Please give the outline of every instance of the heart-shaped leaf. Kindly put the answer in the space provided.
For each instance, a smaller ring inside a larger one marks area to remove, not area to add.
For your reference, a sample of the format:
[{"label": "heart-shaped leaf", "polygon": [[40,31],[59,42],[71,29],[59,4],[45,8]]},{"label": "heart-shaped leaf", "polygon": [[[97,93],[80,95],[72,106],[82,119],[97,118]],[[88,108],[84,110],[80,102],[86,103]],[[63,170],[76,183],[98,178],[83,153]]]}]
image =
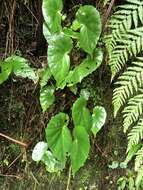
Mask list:
[{"label": "heart-shaped leaf", "polygon": [[42,8],[42,12],[44,17],[44,19],[48,27],[50,32],[53,33],[62,31],[61,30],[61,15],[60,11],[61,12],[63,8],[63,1],[61,0],[43,0]]},{"label": "heart-shaped leaf", "polygon": [[39,162],[37,161],[41,161],[43,156],[48,148],[48,147],[47,143],[46,143],[42,141],[43,142],[38,142],[35,146],[32,153],[32,158],[33,160]]},{"label": "heart-shaped leaf", "polygon": [[60,161],[64,162],[66,158],[66,155],[70,150],[72,142],[72,138],[69,130],[67,126],[69,121],[69,118],[67,114],[63,113],[59,113],[53,117],[52,118],[48,124],[46,130],[46,139],[49,147],[52,151],[54,156]]},{"label": "heart-shaped leaf", "polygon": [[81,126],[76,126],[73,131],[74,140],[72,145],[71,154],[71,158],[72,172],[74,176],[75,174],[79,169],[79,168],[83,166],[88,156],[90,148],[90,143],[88,134],[85,129]]},{"label": "heart-shaped leaf", "polygon": [[80,8],[79,9],[76,15],[76,17],[77,21],[81,24],[80,35],[80,47],[84,49],[83,50],[91,55],[92,55],[95,48],[99,39],[101,31],[101,21],[99,13],[96,9],[95,7],[89,5],[85,5]]},{"label": "heart-shaped leaf", "polygon": [[100,106],[96,106],[93,110],[92,119],[92,129],[91,129],[95,137],[97,133],[100,129],[101,129],[105,122],[107,114],[106,115],[106,111],[105,108]]},{"label": "heart-shaped leaf", "polygon": [[46,86],[48,87],[43,87],[40,92],[40,104],[42,108],[43,112],[44,112],[52,105],[55,100],[54,91],[55,93],[55,88],[52,86]]},{"label": "heart-shaped leaf", "polygon": [[87,131],[88,132],[90,131],[92,124],[92,118],[88,108],[86,108],[86,106],[87,102],[86,102],[85,98],[81,97],[80,98],[79,97],[73,105],[72,110],[72,115],[73,121],[75,126],[79,126],[79,125],[85,128]]},{"label": "heart-shaped leaf", "polygon": [[53,75],[57,83],[57,87],[60,87],[60,85],[67,75],[68,75],[69,71],[70,63],[70,59],[68,54],[72,48],[72,42],[71,38],[62,34],[52,37],[54,38],[50,41],[50,43],[48,49],[48,64]]}]

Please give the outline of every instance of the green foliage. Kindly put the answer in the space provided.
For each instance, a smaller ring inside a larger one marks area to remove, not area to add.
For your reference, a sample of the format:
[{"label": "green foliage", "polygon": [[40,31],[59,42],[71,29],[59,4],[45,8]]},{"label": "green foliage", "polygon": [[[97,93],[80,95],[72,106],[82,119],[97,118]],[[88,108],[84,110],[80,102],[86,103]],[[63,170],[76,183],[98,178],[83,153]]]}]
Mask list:
[{"label": "green foliage", "polygon": [[111,69],[112,75],[112,79],[118,75],[118,79],[115,83],[115,88],[113,92],[113,96],[114,116],[116,117],[117,113],[123,108],[123,122],[124,132],[128,134],[128,139],[127,154],[126,162],[129,162],[135,155],[135,170],[139,172],[137,173],[136,186],[138,190],[141,183],[141,174],[140,170],[142,171],[143,160],[142,153],[143,126],[143,64],[143,59],[142,55],[143,45],[143,1],[135,0],[126,0],[125,4],[118,6],[109,23],[109,29],[111,32],[111,34],[107,35],[105,39],[106,44],[109,54],[109,62]]},{"label": "green foliage", "polygon": [[[50,155],[51,153],[50,159],[48,156],[46,147],[45,143],[42,143],[43,148],[41,147],[42,150],[39,151],[39,142],[34,148],[32,156],[33,160],[37,161],[41,161],[39,160],[40,158],[42,162],[44,156],[44,164],[48,159],[47,164],[51,158],[52,159],[51,163],[56,162],[58,161],[58,165],[63,167],[59,167],[59,171],[60,170],[65,167],[64,166],[68,156],[71,160],[72,172],[74,176],[75,174],[84,163],[88,157],[89,152],[90,148],[90,140],[89,136],[92,131],[90,130],[94,127],[97,133],[101,128],[105,122],[106,113],[103,107],[96,107],[92,110],[95,112],[91,115],[90,111],[89,110],[86,106],[87,104],[87,100],[82,97],[81,97],[77,99],[73,105],[72,110],[72,120],[74,125],[72,131],[70,131],[68,127],[69,123],[69,116],[66,114],[61,112],[51,118],[51,119],[47,125],[47,127],[45,131],[46,133],[46,137],[47,145],[51,152]],[[47,171],[57,172],[57,169],[53,170],[48,169]],[[46,156],[45,158],[45,154],[46,152]],[[45,151],[45,153],[42,152]]]},{"label": "green foliage", "polygon": [[[117,82],[114,84],[118,85],[117,89],[116,87],[113,93],[113,97],[114,113],[116,117],[117,113],[122,105],[123,105],[129,100],[128,104],[129,106],[124,110],[125,116],[124,127],[127,128],[128,128],[126,125],[126,120],[128,120],[130,114],[126,114],[133,111],[134,106],[135,102],[138,102],[135,107],[138,111],[139,116],[140,115],[142,107],[143,106],[139,106],[141,102],[140,102],[142,99],[141,94],[142,96],[142,92],[140,92],[140,88],[142,87],[142,83],[143,65],[143,60],[141,57],[137,57],[136,59],[137,60],[132,62],[132,66],[128,67],[126,71],[119,77]],[[135,119],[134,115],[132,112],[133,116],[131,116],[131,121],[133,117],[135,121]],[[135,116],[138,117],[138,115]],[[134,101],[134,105],[133,103]],[[139,96],[136,96],[137,95]]]},{"label": "green foliage", "polygon": [[72,115],[73,121],[75,126],[80,126],[84,127],[84,129],[88,132],[89,132],[91,128],[90,128],[92,125],[92,118],[88,108],[86,106],[87,102],[85,98],[82,97],[80,98],[73,104],[72,111]]},{"label": "green foliage", "polygon": [[135,187],[135,182],[133,177],[132,176],[128,177],[122,176],[124,177],[120,177],[117,182],[118,188],[118,190],[126,190],[124,189],[132,190],[136,190]]},{"label": "green foliage", "polygon": [[91,129],[95,137],[96,135],[100,129],[101,129],[105,122],[106,118],[106,112],[104,108],[105,107],[97,106],[93,109],[92,120],[92,129]]},{"label": "green foliage", "polygon": [[44,154],[47,149],[48,148],[47,143],[43,142],[38,142],[33,150],[32,155],[32,159],[37,162],[41,160]]},{"label": "green foliage", "polygon": [[[71,23],[69,25],[62,28],[62,15],[61,13],[63,5],[61,0],[54,1],[52,0],[43,0],[43,14],[45,22],[43,26],[43,32],[48,44],[48,52],[47,56],[48,62],[48,68],[43,69],[39,72],[40,84],[41,88],[40,93],[40,103],[43,111],[45,112],[53,103],[55,98],[54,95],[54,91],[68,87],[75,92],[76,84],[81,82],[83,78],[85,78],[99,67],[103,58],[103,54],[101,48],[96,48],[101,32],[101,21],[99,13],[95,7],[88,5],[80,7],[76,14],[76,19]],[[45,131],[46,133],[47,148],[42,156],[41,161],[45,163],[48,172],[55,172],[63,169],[68,158],[70,159],[73,175],[83,166],[89,154],[90,148],[90,135],[93,131],[94,136],[99,131],[105,122],[106,113],[103,107],[95,107],[92,116],[87,106],[87,97],[81,93],[81,97],[76,100],[72,108],[71,119],[66,113],[60,112],[52,117],[47,126]],[[85,56],[81,61],[81,63],[71,62],[71,58],[73,47],[81,53],[84,52]],[[35,153],[37,150],[35,147],[34,149]],[[47,151],[48,148],[50,152]]]},{"label": "green foliage", "polygon": [[112,32],[113,33],[106,36],[106,46],[108,50],[109,56],[109,63],[111,67],[112,74],[112,78],[123,68],[129,59],[133,56],[135,56],[142,51],[142,44],[143,38],[142,31],[142,27],[140,27],[140,23],[143,24],[143,18],[142,14],[143,6],[143,2],[138,0],[136,1],[126,0],[126,3],[118,7],[117,10],[112,16],[108,26]]},{"label": "green foliage", "polygon": [[3,62],[5,61],[2,62],[1,60],[0,68],[1,66],[0,80],[0,84],[1,84],[8,79],[8,78],[12,71],[12,64],[8,62]]},{"label": "green foliage", "polygon": [[84,129],[82,125],[80,126],[75,126],[74,130],[73,131],[73,135],[74,139],[72,144],[71,153],[70,152],[71,156],[71,161],[73,176],[78,171],[80,167],[84,165],[84,163],[86,160],[88,156],[90,148],[90,143],[88,133],[87,134],[85,127]]},{"label": "green foliage", "polygon": [[61,12],[63,8],[63,4],[62,0],[44,0],[43,3],[42,10],[45,21],[49,29],[50,33],[60,32],[62,28],[61,27],[61,15],[60,11]]},{"label": "green foliage", "polygon": [[53,86],[47,86],[43,88],[42,88],[40,92],[40,102],[43,112],[45,112],[53,103],[55,99],[54,93],[55,89]]},{"label": "green foliage", "polygon": [[38,72],[39,76],[39,82],[42,89],[44,86],[46,86],[47,83],[51,77],[51,73],[49,68],[44,69],[46,68],[42,69],[41,68]]},{"label": "green foliage", "polygon": [[24,58],[23,58],[19,56],[13,55],[7,58],[3,61],[0,62],[1,73],[0,74],[0,84],[1,84],[8,79],[10,74],[13,73],[17,76],[19,77],[28,78],[36,82],[37,78],[32,68],[28,65],[28,61]]},{"label": "green foliage", "polygon": [[67,75],[68,75],[70,66],[70,59],[68,54],[72,48],[72,42],[71,38],[66,36],[62,34],[58,34],[60,35],[55,35],[50,42],[48,49],[48,63],[50,70],[54,77],[57,83],[57,87],[60,87],[61,84]]},{"label": "green foliage", "polygon": [[138,171],[138,172],[135,183],[136,185],[137,190],[138,189],[142,189],[143,187],[143,165],[141,165]]},{"label": "green foliage", "polygon": [[46,139],[49,147],[52,151],[55,157],[60,161],[64,162],[66,158],[66,153],[68,153],[71,147],[72,142],[72,138],[69,129],[67,127],[69,120],[69,118],[67,114],[63,113],[58,113],[60,114],[55,115],[50,121],[47,126],[46,131]]},{"label": "green foliage", "polygon": [[61,162],[59,162],[59,161],[55,159],[54,155],[49,151],[45,151],[45,154],[43,156],[41,161],[45,164],[46,168],[46,171],[51,172],[49,173],[58,172],[59,172],[61,169],[62,171],[65,166],[65,164]]},{"label": "green foliage", "polygon": [[101,24],[99,12],[92,6],[88,5],[85,6],[82,7],[81,6],[77,12],[76,16],[77,20],[80,24],[81,25],[80,32],[80,39],[79,37],[80,46],[84,51],[88,53],[92,56],[94,50],[99,39],[99,38],[101,31]]},{"label": "green foliage", "polygon": [[63,84],[64,86],[65,84],[66,82],[68,87],[69,85],[70,87],[77,84],[78,83],[82,81],[82,79],[86,77],[94,71],[99,67],[101,63],[103,58],[103,54],[101,50],[102,49],[96,49],[94,54],[95,58],[93,59],[92,59],[89,57],[86,58],[80,65],[75,67],[74,70],[70,71],[68,76],[66,78]]},{"label": "green foliage", "polygon": [[[101,21],[99,13],[95,7],[88,5],[80,7],[77,12],[75,20],[70,25],[62,27],[62,16],[61,12],[63,8],[63,4],[62,0],[55,1],[49,0],[51,1],[44,0],[42,5],[43,11],[44,20],[43,31],[44,35],[49,45],[48,48],[48,55],[47,53],[48,61],[48,68],[52,76],[47,78],[55,77],[54,78],[56,82],[55,89],[64,89],[66,86],[71,87],[82,81],[82,79],[86,77],[93,72],[99,67],[101,63],[103,58],[103,54],[101,49],[96,48],[97,43],[99,39],[101,31]],[[80,50],[85,51],[85,58],[78,64],[71,62],[71,58],[70,54],[73,48],[77,48]],[[41,85],[41,92],[43,92],[42,88],[47,85],[45,81],[44,85]],[[46,79],[46,72],[44,76]],[[47,105],[47,110],[49,107]]]},{"label": "green foliage", "polygon": [[52,153],[48,150],[48,147],[47,143],[43,142],[38,142],[34,148],[32,154],[32,159],[37,162],[41,161],[45,164],[46,168],[47,171],[50,172],[56,172],[63,169],[64,168],[64,164],[55,159],[55,158]]}]

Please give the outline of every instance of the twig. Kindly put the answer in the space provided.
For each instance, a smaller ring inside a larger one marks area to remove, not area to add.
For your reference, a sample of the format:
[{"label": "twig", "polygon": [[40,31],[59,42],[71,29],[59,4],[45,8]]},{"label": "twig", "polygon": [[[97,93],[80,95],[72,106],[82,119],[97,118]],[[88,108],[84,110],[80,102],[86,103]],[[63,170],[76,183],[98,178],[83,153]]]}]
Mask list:
[{"label": "twig", "polygon": [[21,179],[21,177],[14,175],[1,174],[0,175],[2,177],[13,177],[19,179]]},{"label": "twig", "polygon": [[[11,10],[10,10],[9,9],[8,14],[9,28],[7,33],[6,40],[5,55],[6,58],[7,53],[13,53],[14,49],[13,51],[14,47],[14,16],[16,8],[16,0],[12,0],[14,1],[11,1]],[[9,15],[9,10],[10,12],[10,13]]]},{"label": "twig", "polygon": [[31,172],[31,175],[33,178],[35,182],[35,183],[39,185],[39,183],[35,176],[33,174],[31,170],[30,174]]},{"label": "twig", "polygon": [[21,157],[23,153],[20,153],[9,165],[7,169],[6,167],[6,170],[2,173],[7,173],[8,169]]},{"label": "twig", "polygon": [[101,156],[105,158],[107,161],[107,156],[101,149],[96,142],[95,145],[97,149],[101,154]]},{"label": "twig", "polygon": [[27,144],[20,141],[12,138],[4,134],[0,133],[0,136],[5,138],[11,141],[24,147],[27,148],[28,145]]},{"label": "twig", "polygon": [[29,7],[30,6],[28,6],[25,4],[26,7],[31,14],[34,18],[37,23],[38,25],[39,23],[39,21],[38,20],[32,11]]}]

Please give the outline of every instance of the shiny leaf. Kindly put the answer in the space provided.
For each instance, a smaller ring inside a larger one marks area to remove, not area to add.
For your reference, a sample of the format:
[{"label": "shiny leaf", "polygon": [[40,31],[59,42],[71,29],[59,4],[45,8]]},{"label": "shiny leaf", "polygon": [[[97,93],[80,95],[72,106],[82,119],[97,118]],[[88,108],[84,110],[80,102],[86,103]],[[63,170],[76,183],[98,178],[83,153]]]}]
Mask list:
[{"label": "shiny leaf", "polygon": [[13,55],[13,56],[7,58],[5,61],[10,63],[12,64],[12,68],[13,72],[16,76],[19,76],[24,78],[28,78],[34,81],[38,80],[37,79],[37,76],[36,76],[34,71],[33,70],[29,65],[27,60],[26,59],[19,56],[17,56]]},{"label": "shiny leaf", "polygon": [[91,55],[92,55],[93,52],[96,46],[100,36],[101,30],[101,21],[99,13],[96,9],[96,8],[90,5],[87,5],[80,7],[76,15],[76,17],[77,21],[81,24],[80,35],[80,47],[85,51]]},{"label": "shiny leaf", "polygon": [[48,147],[47,143],[46,143],[42,141],[43,142],[38,142],[35,146],[32,153],[32,159],[35,161],[40,161],[48,148]]},{"label": "shiny leaf", "polygon": [[72,115],[73,121],[75,126],[80,126],[84,127],[87,131],[88,132],[90,131],[92,124],[92,118],[88,108],[86,106],[87,102],[86,101],[83,97],[80,97],[80,99],[79,97],[73,105],[72,110]]},{"label": "shiny leaf", "polygon": [[48,43],[50,43],[51,37],[52,39],[52,36],[46,23],[45,21],[43,24],[43,34]]},{"label": "shiny leaf", "polygon": [[100,129],[101,129],[104,124],[106,119],[106,115],[107,115],[105,110],[104,107],[98,106],[97,106],[93,109],[92,120],[92,129],[91,129],[95,137],[97,133]]},{"label": "shiny leaf", "polygon": [[71,154],[71,158],[72,172],[74,176],[75,174],[80,168],[81,167],[85,164],[84,163],[86,160],[88,156],[90,148],[90,143],[88,134],[85,129],[81,126],[76,126],[73,131],[74,140],[72,146]]},{"label": "shiny leaf", "polygon": [[69,72],[70,63],[70,59],[68,54],[72,48],[72,40],[68,37],[62,34],[55,36],[50,43],[48,49],[48,64],[53,75],[57,83],[57,87],[60,87],[61,82],[63,81],[68,74]]},{"label": "shiny leaf", "polygon": [[24,78],[28,78],[36,82],[38,78],[37,77],[35,74],[35,73],[31,67],[29,66],[28,61],[24,58],[23,58],[19,56],[13,55],[9,57],[4,60],[3,64],[1,64],[1,68],[2,72],[0,75],[0,82],[2,82],[2,77],[3,79],[3,80],[7,80],[8,77],[11,73],[12,72],[17,76],[23,77]]},{"label": "shiny leaf", "polygon": [[54,91],[55,93],[55,88],[52,86],[48,86],[43,88],[42,88],[40,92],[40,104],[42,108],[43,112],[44,112],[52,105],[55,100]]},{"label": "shiny leaf", "polygon": [[63,1],[61,0],[43,0],[42,8],[42,12],[44,17],[44,19],[48,27],[50,32],[53,33],[62,31],[61,30],[61,15],[60,11],[61,13],[63,6]]},{"label": "shiny leaf", "polygon": [[12,66],[11,62],[9,62],[1,61],[0,64],[1,71],[0,76],[0,84],[1,84],[8,79],[8,78],[12,71]]},{"label": "shiny leaf", "polygon": [[51,73],[49,68],[45,68],[41,70],[40,70],[39,74],[40,80],[40,86],[43,87],[46,85],[49,80],[51,76]]},{"label": "shiny leaf", "polygon": [[67,126],[69,121],[69,119],[68,115],[63,113],[59,113],[53,117],[52,118],[48,124],[46,130],[46,139],[49,147],[52,151],[54,156],[60,161],[64,162],[66,158],[66,155],[70,150],[72,142],[72,138],[69,130]]}]

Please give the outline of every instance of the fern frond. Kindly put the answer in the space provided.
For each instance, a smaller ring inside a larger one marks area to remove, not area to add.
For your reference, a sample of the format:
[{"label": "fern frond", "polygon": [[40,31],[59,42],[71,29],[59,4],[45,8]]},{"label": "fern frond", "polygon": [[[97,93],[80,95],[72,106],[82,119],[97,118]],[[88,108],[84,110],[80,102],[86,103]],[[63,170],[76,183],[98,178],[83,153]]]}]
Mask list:
[{"label": "fern frond", "polygon": [[140,118],[140,119],[137,124],[137,125],[134,126],[128,135],[128,143],[127,152],[131,149],[133,145],[138,144],[140,141],[141,140],[143,139],[143,118]]},{"label": "fern frond", "polygon": [[116,74],[117,73],[123,68],[130,57],[135,56],[143,50],[143,27],[141,27],[127,31],[127,33],[123,34],[121,34],[121,38],[120,38],[115,42],[117,43],[116,46],[112,52],[110,53],[109,58],[109,63],[111,67],[112,75],[113,79]]},{"label": "fern frond", "polygon": [[111,18],[109,23],[108,26],[109,31],[112,31],[112,34],[107,35],[105,38],[105,43],[108,50],[109,56],[109,64],[111,67],[112,74],[112,78],[115,78],[114,77],[119,70],[123,67],[129,58],[129,56],[136,55],[142,50],[143,39],[142,34],[143,36],[143,29],[139,27],[141,23],[142,25],[143,23],[143,1],[137,0],[126,0],[126,4],[117,7],[117,11],[115,12]]},{"label": "fern frond", "polygon": [[139,190],[141,184],[143,179],[143,164],[138,171],[135,183],[136,185],[137,190]]},{"label": "fern frond", "polygon": [[138,5],[143,5],[143,4],[142,0],[126,0],[126,2],[132,3]]},{"label": "fern frond", "polygon": [[127,32],[125,31],[131,29],[131,27],[133,24],[136,28],[138,25],[139,20],[142,24],[143,22],[143,18],[142,14],[143,8],[143,2],[138,0],[139,1],[130,1],[126,0],[127,3],[123,5],[121,5],[117,7],[118,9],[113,15],[110,20],[108,26],[111,31],[112,29],[112,37],[110,39],[111,41],[116,39],[116,38],[120,36],[120,33]]},{"label": "fern frond", "polygon": [[[113,96],[114,116],[116,117],[117,113],[122,106],[124,106],[123,113],[123,122],[124,132],[128,132],[127,131],[130,126],[130,130],[128,134],[128,141],[126,163],[128,163],[135,155],[135,170],[138,171],[136,181],[136,188],[138,189],[143,181],[143,146],[142,142],[143,138],[143,57],[136,57],[139,55],[143,55],[143,0],[126,0],[126,3],[121,5],[117,7],[116,11],[111,18],[108,27],[110,34],[105,37],[105,42],[109,55],[109,63],[111,70],[113,79],[115,75],[120,74],[120,76],[115,84],[117,85],[113,92]],[[136,61],[130,61],[134,59]],[[121,74],[119,73],[125,71]]]},{"label": "fern frond", "polygon": [[124,120],[123,121],[124,132],[126,132],[128,130],[129,126],[130,126],[137,121],[142,114],[143,112],[143,94],[139,94],[135,96],[129,100],[127,106],[124,108],[123,113]]},{"label": "fern frond", "polygon": [[113,92],[113,98],[114,112],[114,116],[116,116],[118,111],[123,104],[131,97],[139,90],[139,88],[143,86],[143,67],[138,67],[138,66],[135,61],[133,67],[129,67],[119,78],[119,79],[115,84],[120,86],[114,89]]},{"label": "fern frond", "polygon": [[138,150],[136,154],[135,165],[135,171],[138,171],[141,166],[143,163],[143,146],[139,149],[141,150]]}]

